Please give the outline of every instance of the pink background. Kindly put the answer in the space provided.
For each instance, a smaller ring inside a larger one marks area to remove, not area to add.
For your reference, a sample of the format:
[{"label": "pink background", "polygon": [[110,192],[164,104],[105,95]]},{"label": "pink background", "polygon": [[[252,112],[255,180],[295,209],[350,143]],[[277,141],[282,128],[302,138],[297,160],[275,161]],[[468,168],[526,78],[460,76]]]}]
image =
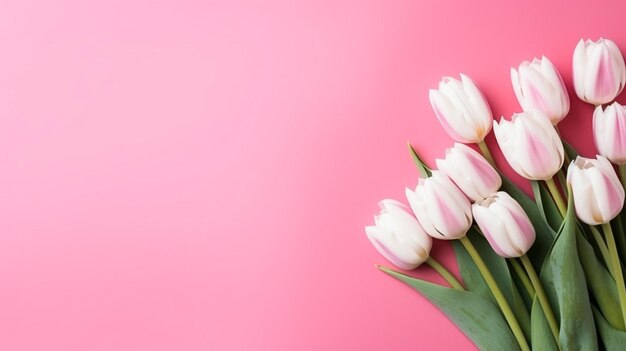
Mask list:
[{"label": "pink background", "polygon": [[[465,72],[479,82],[497,116],[519,110],[510,86],[509,67],[545,53],[561,71],[571,91],[571,53],[580,37],[609,37],[625,50],[624,7],[578,1],[530,2],[367,1],[238,2],[226,1],[12,1],[0,1],[0,224],[0,350],[92,351],[161,350],[469,350],[474,346],[436,309],[416,293],[374,269],[374,263],[385,263],[365,238],[363,226],[371,223],[377,201],[386,197],[402,199],[405,186],[415,185],[417,175],[404,146],[410,139],[429,162],[451,144],[428,107],[427,92],[443,76]],[[590,109],[572,97],[573,112],[562,125],[565,136],[591,155]],[[433,254],[452,265],[448,248],[439,246]],[[424,269],[416,274],[440,282]]]}]

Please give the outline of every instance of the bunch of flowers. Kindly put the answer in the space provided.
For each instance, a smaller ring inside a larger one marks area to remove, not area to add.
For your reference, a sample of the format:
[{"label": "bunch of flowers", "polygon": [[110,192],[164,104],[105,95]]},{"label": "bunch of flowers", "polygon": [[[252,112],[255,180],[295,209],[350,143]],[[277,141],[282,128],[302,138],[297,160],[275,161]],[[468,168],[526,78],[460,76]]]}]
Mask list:
[{"label": "bunch of flowers", "polygon": [[[388,199],[380,202],[381,211],[375,218],[375,225],[364,228],[373,246],[390,262],[402,270],[413,270],[425,263],[441,275],[451,287],[427,282],[383,266],[377,268],[414,288],[439,308],[482,350],[621,350],[626,348],[626,289],[622,265],[626,262],[626,212],[624,208],[626,176],[626,108],[614,101],[626,85],[626,67],[619,49],[612,40],[602,39],[595,42],[581,40],[573,51],[573,87],[579,99],[595,106],[592,125],[598,155],[594,158],[580,157],[572,146],[561,139],[557,124],[569,113],[570,102],[566,87],[555,66],[545,57],[522,63],[510,72],[513,89],[523,112],[495,121],[487,101],[475,83],[463,73],[458,80],[447,76],[428,94],[435,114],[447,133],[456,143],[445,152],[445,158],[435,160],[436,170],[428,168],[409,143],[409,150],[421,174],[415,189],[406,189],[407,206],[401,202]],[[497,167],[483,138],[492,130],[508,165],[532,184],[533,198],[529,197],[504,176]],[[462,281],[458,279],[430,255],[433,239],[452,240]],[[477,144],[478,152],[467,144]]]}]

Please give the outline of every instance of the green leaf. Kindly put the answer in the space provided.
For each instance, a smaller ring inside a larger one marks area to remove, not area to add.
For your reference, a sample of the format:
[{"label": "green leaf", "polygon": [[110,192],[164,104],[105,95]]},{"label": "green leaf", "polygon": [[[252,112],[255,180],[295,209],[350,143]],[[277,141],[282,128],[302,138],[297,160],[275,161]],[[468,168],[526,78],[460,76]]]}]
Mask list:
[{"label": "green leaf", "polygon": [[531,332],[532,339],[531,340],[531,345],[534,350],[546,351],[553,350],[559,350],[551,331],[545,314],[537,297],[535,297],[532,305],[531,318],[531,323],[532,327]]},{"label": "green leaf", "polygon": [[601,313],[597,308],[593,307],[593,314],[595,318],[597,330],[601,338],[602,343],[604,347],[607,351],[619,351],[624,350],[624,346],[626,345],[626,332],[613,328],[606,320]]},{"label": "green leaf", "polygon": [[621,311],[615,281],[608,270],[601,262],[596,255],[591,244],[585,240],[580,231],[577,231],[577,245],[578,253],[585,275],[589,289],[606,320],[614,327],[620,329],[624,329],[624,322],[621,315]]},{"label": "green leaf", "polygon": [[424,178],[430,177],[432,175],[432,171],[431,170],[421,158],[410,143],[407,143],[409,151],[417,167],[420,172],[420,176]]},{"label": "green leaf", "polygon": [[531,180],[532,189],[537,207],[539,211],[545,219],[549,224],[553,230],[558,231],[563,221],[563,220],[557,206],[556,205],[548,190],[537,180]]},{"label": "green leaf", "polygon": [[[563,140],[562,140],[564,148],[564,150],[570,162],[574,160],[575,160],[578,155],[578,153],[576,149],[571,145]],[[567,164],[565,167],[565,170],[567,170]]]},{"label": "green leaf", "polygon": [[576,230],[576,220],[572,198],[570,194],[567,215],[547,258],[544,263],[540,277],[547,295],[560,323],[560,347],[564,350],[598,350],[598,342],[583,269],[578,256]]},{"label": "green leaf", "polygon": [[[472,242],[481,257],[485,262],[514,312],[525,336],[530,340],[530,317],[529,312],[526,307],[517,288],[514,284],[507,264],[504,258],[496,254],[489,244],[487,240],[472,227],[467,234],[468,239]],[[464,283],[467,289],[478,294],[483,297],[491,300],[496,303],[495,297],[485,282],[480,272],[469,254],[458,240],[454,240],[453,244],[460,272]]]},{"label": "green leaf", "polygon": [[519,350],[519,347],[506,321],[497,306],[490,300],[484,298],[475,293],[467,291],[461,291],[445,287],[414,278],[384,267],[379,267],[382,271],[412,287],[425,297],[445,314],[467,337],[471,339],[480,350],[490,351],[513,350]]},{"label": "green leaf", "polygon": [[502,185],[501,190],[506,192],[518,202],[524,210],[531,221],[536,232],[536,238],[535,242],[529,251],[528,256],[537,270],[540,269],[546,256],[549,251],[556,236],[555,232],[548,223],[537,207],[535,202],[522,191],[510,180],[504,174],[500,173],[502,180]]}]

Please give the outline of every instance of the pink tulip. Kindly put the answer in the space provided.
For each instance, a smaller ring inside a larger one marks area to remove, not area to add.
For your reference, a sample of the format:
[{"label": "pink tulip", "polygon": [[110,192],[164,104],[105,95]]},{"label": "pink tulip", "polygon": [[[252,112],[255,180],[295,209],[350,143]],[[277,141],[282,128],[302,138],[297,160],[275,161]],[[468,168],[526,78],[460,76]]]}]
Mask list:
[{"label": "pink tulip", "polygon": [[519,257],[525,254],[530,248],[536,239],[535,231],[527,215],[518,202],[505,192],[497,192],[489,197],[473,204],[472,209],[473,215],[476,222],[495,252],[502,257]]},{"label": "pink tulip", "polygon": [[454,184],[445,174],[435,170],[430,178],[420,179],[415,191],[406,188],[406,195],[410,205],[419,222],[427,233],[434,238],[448,240],[457,239],[463,237],[472,224],[471,207],[469,200]]},{"label": "pink tulip", "polygon": [[455,143],[454,147],[447,149],[445,159],[436,159],[437,168],[448,176],[465,195],[473,201],[477,201],[487,197],[498,190],[502,183],[500,176],[497,172],[482,155],[464,144]]},{"label": "pink tulip", "polygon": [[394,200],[384,200],[380,202],[381,211],[379,215],[375,217],[376,226],[369,226],[365,228],[367,236],[378,252],[393,264],[402,269],[411,270],[416,268],[428,259],[432,244],[432,239],[422,228],[406,206]]},{"label": "pink tulip", "polygon": [[440,82],[437,90],[431,89],[429,93],[429,98],[433,109],[440,122],[450,137],[457,142],[468,143],[476,143],[482,141],[491,130],[493,119],[489,105],[477,86],[470,78],[465,75],[461,74],[461,81],[450,77],[444,77]]},{"label": "pink tulip", "polygon": [[599,154],[607,158],[612,162],[619,165],[626,164],[626,107],[615,102],[603,110],[601,106],[597,106],[594,112],[593,119],[593,128],[595,144]]},{"label": "pink tulip", "polygon": [[512,84],[518,101],[524,111],[531,111],[536,110],[541,112],[550,119],[551,122],[554,126],[568,114],[570,105],[568,94],[564,83],[560,75],[552,63],[545,56],[540,59],[535,58],[532,62],[525,61],[519,65],[518,70],[511,68],[511,75]]},{"label": "pink tulip", "polygon": [[503,119],[494,123],[494,132],[499,145],[509,165],[524,178],[535,180],[547,180],[559,171],[564,161],[564,149],[558,134],[547,118],[537,111],[514,114],[510,121]]},{"label": "pink tulip", "polygon": [[567,180],[571,187],[577,217],[584,222],[590,225],[597,225],[607,223],[617,216],[621,211],[624,204],[625,194],[624,190],[616,173],[611,163],[604,156],[597,156],[595,160],[578,156],[575,161],[573,161],[568,170]]},{"label": "pink tulip", "polygon": [[622,55],[618,47],[613,41],[602,38],[595,42],[590,40],[584,41],[581,39],[575,49],[573,57],[573,73],[574,85],[577,96],[582,100],[588,103],[596,105],[612,102],[623,89],[626,82],[626,66]]}]

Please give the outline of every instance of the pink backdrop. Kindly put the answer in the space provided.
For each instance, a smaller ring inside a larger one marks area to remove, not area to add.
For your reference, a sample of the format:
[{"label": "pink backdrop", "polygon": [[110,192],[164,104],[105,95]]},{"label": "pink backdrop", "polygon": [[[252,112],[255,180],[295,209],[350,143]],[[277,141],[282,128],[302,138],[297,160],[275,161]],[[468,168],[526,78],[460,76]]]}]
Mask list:
[{"label": "pink backdrop", "polygon": [[[609,37],[625,50],[624,7],[569,1],[498,2],[398,1],[376,2],[350,1],[244,1],[49,1],[0,1],[0,224],[0,349],[13,351],[240,350],[469,350],[474,346],[436,309],[414,292],[374,269],[374,263],[385,263],[365,238],[363,226],[372,222],[378,200],[387,197],[402,199],[405,186],[415,185],[417,175],[404,146],[410,139],[430,162],[451,144],[429,109],[426,92],[443,76],[465,72],[480,83],[497,116],[519,110],[509,83],[509,66],[545,53],[561,71],[571,91],[571,54],[579,37]],[[572,114],[562,124],[565,136],[591,155],[590,108],[573,98]],[[433,254],[452,264],[448,248],[439,246]],[[436,279],[426,271],[417,275]]]}]

